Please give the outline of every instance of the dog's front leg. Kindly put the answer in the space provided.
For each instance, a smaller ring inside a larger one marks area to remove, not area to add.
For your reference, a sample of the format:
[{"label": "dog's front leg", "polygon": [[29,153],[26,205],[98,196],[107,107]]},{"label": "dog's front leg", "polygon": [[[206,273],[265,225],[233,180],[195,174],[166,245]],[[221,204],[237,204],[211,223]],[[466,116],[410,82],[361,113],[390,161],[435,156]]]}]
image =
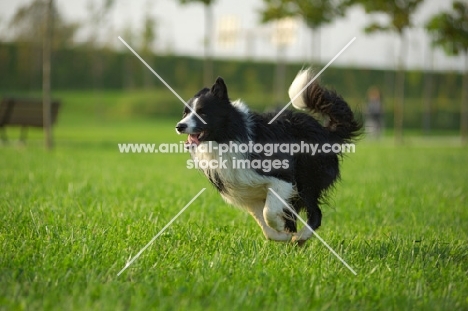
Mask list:
[{"label": "dog's front leg", "polygon": [[[287,182],[276,179],[274,179],[269,186],[263,211],[263,214],[267,224],[276,230],[281,232],[285,231],[285,215],[284,210],[288,208],[285,206],[284,202],[288,202],[294,191],[292,184]],[[270,191],[273,190],[274,192]]]},{"label": "dog's front leg", "polygon": [[[265,236],[268,240],[283,241],[290,241],[293,233],[285,232],[285,227],[284,208],[286,208],[279,198],[275,194],[279,195],[285,202],[291,197],[294,192],[292,184],[275,178],[273,178],[266,191],[266,198],[264,202],[258,202],[249,208],[250,212],[262,229]],[[270,191],[268,188],[271,188],[275,193]]]},{"label": "dog's front leg", "polygon": [[270,227],[265,220],[264,215],[264,202],[259,202],[259,203],[249,207],[249,211],[254,218],[262,229],[265,236],[268,240],[287,242],[291,241],[292,234],[287,232],[280,232]]}]

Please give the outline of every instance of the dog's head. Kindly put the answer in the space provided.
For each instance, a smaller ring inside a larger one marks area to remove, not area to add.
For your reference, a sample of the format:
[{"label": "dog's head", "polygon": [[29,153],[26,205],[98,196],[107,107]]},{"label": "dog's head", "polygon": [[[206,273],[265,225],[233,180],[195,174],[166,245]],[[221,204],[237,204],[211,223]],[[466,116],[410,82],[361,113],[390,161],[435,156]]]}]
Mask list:
[{"label": "dog's head", "polygon": [[190,145],[198,145],[204,141],[218,141],[220,128],[227,122],[232,109],[228,96],[227,88],[222,78],[218,77],[211,89],[205,88],[201,90],[192,98],[187,103],[189,107],[185,106],[183,117],[176,126],[176,132],[179,134],[188,134],[188,139],[186,143]]}]

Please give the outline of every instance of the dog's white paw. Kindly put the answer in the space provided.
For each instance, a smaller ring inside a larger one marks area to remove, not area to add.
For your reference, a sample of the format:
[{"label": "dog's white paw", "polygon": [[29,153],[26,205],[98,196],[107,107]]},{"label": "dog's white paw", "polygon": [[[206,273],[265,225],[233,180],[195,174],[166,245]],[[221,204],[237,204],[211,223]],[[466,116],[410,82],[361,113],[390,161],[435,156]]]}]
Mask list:
[{"label": "dog's white paw", "polygon": [[271,213],[265,213],[265,220],[268,226],[276,230],[276,231],[283,232],[285,231],[285,222],[283,217],[283,213],[273,213],[269,212]]},{"label": "dog's white paw", "polygon": [[293,235],[291,233],[285,232],[279,232],[275,230],[271,229],[272,230],[267,233],[265,233],[266,238],[269,240],[276,241],[287,242],[291,241]]}]

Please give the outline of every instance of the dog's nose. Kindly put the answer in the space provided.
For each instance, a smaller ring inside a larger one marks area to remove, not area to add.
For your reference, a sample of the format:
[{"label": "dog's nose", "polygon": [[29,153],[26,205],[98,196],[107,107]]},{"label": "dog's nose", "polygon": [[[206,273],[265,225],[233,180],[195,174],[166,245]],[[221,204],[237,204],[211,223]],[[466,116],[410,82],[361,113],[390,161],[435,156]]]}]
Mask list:
[{"label": "dog's nose", "polygon": [[187,125],[183,123],[178,123],[176,126],[176,130],[179,132],[183,132],[187,127]]}]

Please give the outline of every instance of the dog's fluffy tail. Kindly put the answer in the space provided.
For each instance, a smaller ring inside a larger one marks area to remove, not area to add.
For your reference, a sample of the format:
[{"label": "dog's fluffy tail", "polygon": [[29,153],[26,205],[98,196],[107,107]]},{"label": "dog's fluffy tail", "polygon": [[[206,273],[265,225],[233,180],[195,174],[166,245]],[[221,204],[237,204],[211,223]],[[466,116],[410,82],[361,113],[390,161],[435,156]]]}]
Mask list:
[{"label": "dog's fluffy tail", "polygon": [[326,127],[343,141],[349,141],[358,136],[362,125],[356,120],[352,111],[349,106],[340,95],[333,91],[329,90],[322,86],[315,80],[309,85],[310,81],[314,78],[313,72],[309,69],[300,71],[289,88],[289,95],[292,101],[293,106],[299,109],[315,112],[328,116],[329,121]]}]

